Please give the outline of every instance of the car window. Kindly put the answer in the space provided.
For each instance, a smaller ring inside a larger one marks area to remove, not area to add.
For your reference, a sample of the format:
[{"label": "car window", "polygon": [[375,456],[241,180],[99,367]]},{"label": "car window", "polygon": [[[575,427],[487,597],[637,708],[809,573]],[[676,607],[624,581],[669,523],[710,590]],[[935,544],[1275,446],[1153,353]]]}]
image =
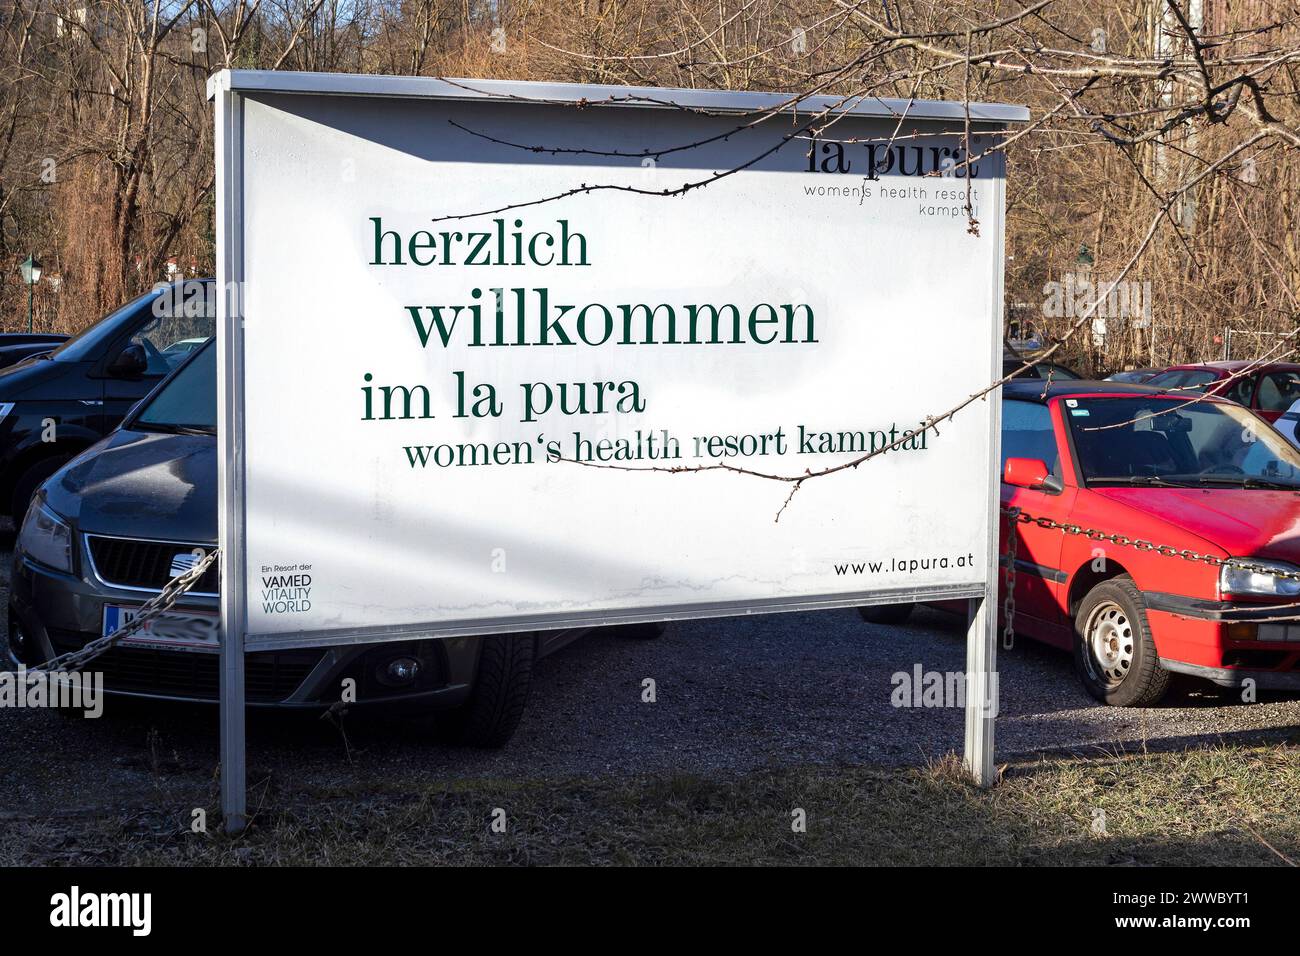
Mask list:
[{"label": "car window", "polygon": [[1260,409],[1266,411],[1286,411],[1300,396],[1300,372],[1288,370],[1280,370],[1267,373],[1262,376],[1258,393],[1257,404]]},{"label": "car window", "polygon": [[1050,411],[1047,406],[1036,403],[1012,400],[1003,401],[1002,412],[1002,461],[1003,473],[1008,458],[1024,458],[1040,460],[1046,463],[1053,474],[1059,476],[1059,459]]},{"label": "car window", "polygon": [[1035,379],[1040,378],[1037,365],[1031,365],[1021,370],[1023,363],[1018,359],[1009,359],[1004,362],[1004,375],[1011,375],[1018,372],[1015,378],[1022,379]]},{"label": "car window", "polygon": [[1238,486],[1243,487],[1270,487],[1270,483],[1300,489],[1300,454],[1253,412],[1234,404],[1212,401],[1189,403],[1176,398],[1144,397],[1080,398],[1064,411],[1073,436],[1078,463],[1090,484],[1172,484],[1190,487]]},{"label": "car window", "polygon": [[122,324],[138,320],[139,316],[147,311],[157,295],[157,291],[151,291],[134,299],[80,332],[57,347],[50,354],[50,358],[57,361],[74,362],[85,362],[97,359],[101,354],[101,349],[123,332]]},{"label": "car window", "polygon": [[145,403],[132,421],[130,427],[145,430],[189,429],[215,432],[217,421],[216,394],[216,353],[215,340],[210,340],[196,353],[191,352],[193,359],[157,390]]},{"label": "car window", "polygon": [[1254,374],[1242,376],[1233,380],[1222,394],[1227,398],[1240,404],[1249,406],[1254,395],[1257,378]]},{"label": "car window", "polygon": [[214,283],[193,281],[180,283],[167,289],[153,301],[152,317],[132,335],[126,345],[138,345],[143,349],[147,363],[146,376],[163,376],[179,366],[195,347],[215,335],[216,296]]}]

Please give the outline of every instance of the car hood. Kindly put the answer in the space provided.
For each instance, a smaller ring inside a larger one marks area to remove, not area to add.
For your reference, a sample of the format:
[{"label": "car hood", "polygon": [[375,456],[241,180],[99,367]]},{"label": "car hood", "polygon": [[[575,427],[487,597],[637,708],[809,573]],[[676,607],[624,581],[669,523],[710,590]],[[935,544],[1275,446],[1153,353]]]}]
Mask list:
[{"label": "car hood", "polygon": [[217,536],[217,449],[215,436],[162,434],[119,429],[69,463],[45,484],[46,500],[51,509],[75,522],[82,532],[138,538],[150,538],[215,545]]},{"label": "car hood", "polygon": [[68,374],[70,363],[59,363],[49,360],[32,358],[22,360],[16,363],[0,369],[0,401],[11,401],[26,397],[28,393]]},{"label": "car hood", "polygon": [[1263,489],[1201,488],[1143,488],[1116,487],[1091,489],[1093,493],[1190,532],[1233,556],[1256,556],[1300,565],[1300,492]]}]

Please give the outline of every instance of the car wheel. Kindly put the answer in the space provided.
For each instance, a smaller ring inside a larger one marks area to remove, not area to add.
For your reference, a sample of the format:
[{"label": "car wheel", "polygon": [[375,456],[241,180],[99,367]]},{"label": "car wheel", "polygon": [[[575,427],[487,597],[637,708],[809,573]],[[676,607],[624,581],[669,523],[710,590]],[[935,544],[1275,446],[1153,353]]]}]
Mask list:
[{"label": "car wheel", "polygon": [[908,602],[907,604],[862,606],[857,609],[861,617],[865,622],[879,625],[901,625],[909,619],[916,605]]},{"label": "car wheel", "polygon": [[21,665],[30,666],[38,662],[33,659],[37,652],[37,646],[34,640],[28,636],[22,623],[15,617],[11,617],[10,620],[8,641],[10,656],[17,659]]},{"label": "car wheel", "polygon": [[44,459],[31,466],[23,473],[14,486],[14,492],[10,504],[10,513],[14,522],[15,530],[19,529],[32,498],[41,484],[71,459],[58,457]]},{"label": "car wheel", "polygon": [[1099,583],[1087,595],[1079,607],[1075,622],[1075,658],[1076,668],[1085,687],[1092,696],[1107,705],[1125,707],[1154,705],[1166,695],[1171,676],[1160,664],[1148,624],[1144,599],[1130,577],[1125,575]]},{"label": "car wheel", "polygon": [[511,738],[524,712],[530,688],[537,641],[535,633],[492,635],[483,638],[477,674],[469,702],[439,719],[439,732],[445,740],[457,745],[491,748],[501,747]]}]

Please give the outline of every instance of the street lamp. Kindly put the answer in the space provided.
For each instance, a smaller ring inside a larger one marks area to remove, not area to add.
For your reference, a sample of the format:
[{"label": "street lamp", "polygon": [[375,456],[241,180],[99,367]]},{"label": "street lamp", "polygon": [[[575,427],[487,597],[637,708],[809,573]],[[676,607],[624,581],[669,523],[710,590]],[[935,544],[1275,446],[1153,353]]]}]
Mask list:
[{"label": "street lamp", "polygon": [[29,254],[28,258],[20,265],[23,281],[28,285],[29,293],[28,300],[28,329],[29,335],[33,330],[33,295],[34,285],[39,282],[42,274],[42,267],[39,261],[35,260],[33,255]]}]

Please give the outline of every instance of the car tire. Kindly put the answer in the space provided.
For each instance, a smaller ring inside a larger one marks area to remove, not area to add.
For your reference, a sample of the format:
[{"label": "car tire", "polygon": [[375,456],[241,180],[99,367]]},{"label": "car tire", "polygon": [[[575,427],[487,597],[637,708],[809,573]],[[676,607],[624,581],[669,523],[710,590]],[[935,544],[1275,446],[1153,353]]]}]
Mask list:
[{"label": "car tire", "polygon": [[40,485],[71,459],[60,457],[42,459],[24,471],[16,483],[10,505],[10,513],[14,523],[15,531],[19,529],[32,498]]},{"label": "car tire", "polygon": [[439,722],[440,736],[448,742],[460,746],[499,748],[508,742],[519,723],[527,703],[536,653],[537,639],[535,633],[492,635],[483,638],[477,674],[470,698],[465,704],[441,718]]},{"label": "car tire", "polygon": [[905,623],[910,617],[915,607],[914,603],[904,604],[863,606],[857,609],[863,621],[871,624],[882,625],[900,625]]},{"label": "car tire", "polygon": [[1170,673],[1161,666],[1149,626],[1143,596],[1129,576],[1124,575],[1098,583],[1081,602],[1075,620],[1075,667],[1087,691],[1097,700],[1110,706],[1125,707],[1153,706],[1164,697],[1170,685]]}]

